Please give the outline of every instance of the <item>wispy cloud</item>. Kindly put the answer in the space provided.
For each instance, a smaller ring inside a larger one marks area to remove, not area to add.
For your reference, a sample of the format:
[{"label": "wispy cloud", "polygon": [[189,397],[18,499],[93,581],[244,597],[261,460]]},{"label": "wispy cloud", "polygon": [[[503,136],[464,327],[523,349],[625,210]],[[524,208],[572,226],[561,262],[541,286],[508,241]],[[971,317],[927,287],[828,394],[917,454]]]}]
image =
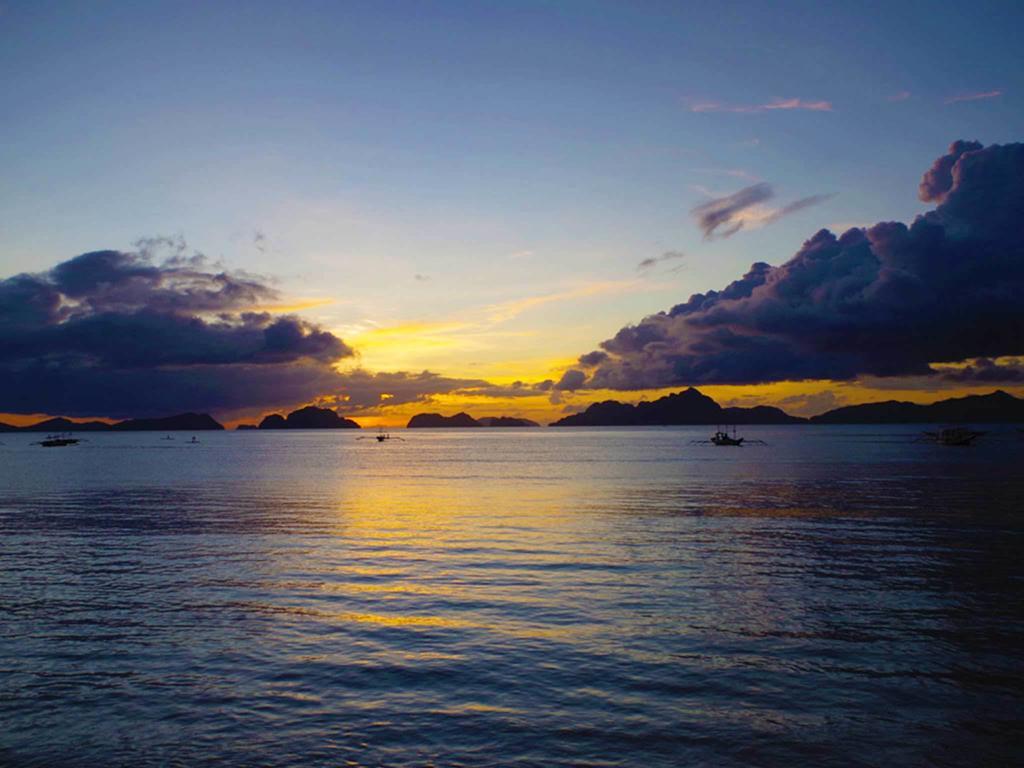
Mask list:
[{"label": "wispy cloud", "polygon": [[491,305],[485,309],[489,323],[494,324],[508,321],[534,307],[601,295],[625,293],[637,290],[641,285],[639,281],[633,280],[624,281],[603,281],[587,283],[567,291],[526,297]]},{"label": "wispy cloud", "polygon": [[[649,270],[658,265],[667,262],[679,260],[685,258],[685,254],[680,251],[667,251],[660,256],[643,259],[637,266],[637,270],[642,272]],[[675,266],[672,271],[677,271],[684,265],[680,264]]]},{"label": "wispy cloud", "polygon": [[750,105],[741,105],[731,104],[715,101],[707,101],[692,103],[689,108],[691,112],[700,113],[735,113],[748,114],[774,111],[799,110],[821,112],[833,112],[833,106],[831,102],[824,100],[807,100],[799,98],[778,98],[766,103]]},{"label": "wispy cloud", "polygon": [[697,173],[702,173],[722,175],[754,181],[759,181],[760,177],[743,169],[727,168],[697,168],[692,170]]},{"label": "wispy cloud", "polygon": [[765,224],[772,223],[784,217],[797,212],[826,201],[834,196],[833,194],[818,194],[799,199],[783,207],[772,212],[764,221]]},{"label": "wispy cloud", "polygon": [[744,228],[760,227],[776,222],[782,218],[827,200],[831,195],[815,195],[801,198],[777,209],[764,204],[776,195],[770,184],[762,182],[744,188],[730,195],[714,198],[692,209],[692,213],[703,233],[705,239],[727,238]]},{"label": "wispy cloud", "polygon": [[889,96],[887,100],[890,102],[901,102],[910,99],[912,95],[910,91],[904,90]]},{"label": "wispy cloud", "polygon": [[945,99],[944,103],[948,105],[957,103],[984,100],[997,98],[1003,95],[1003,91],[998,89],[989,91],[981,92],[965,93],[952,96]]}]

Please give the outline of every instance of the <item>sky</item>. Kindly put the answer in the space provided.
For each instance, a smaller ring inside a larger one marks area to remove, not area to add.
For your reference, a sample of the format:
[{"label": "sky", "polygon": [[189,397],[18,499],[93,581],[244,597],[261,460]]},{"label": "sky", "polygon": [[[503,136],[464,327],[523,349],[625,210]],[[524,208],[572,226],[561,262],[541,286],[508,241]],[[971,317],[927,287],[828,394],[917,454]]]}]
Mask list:
[{"label": "sky", "polygon": [[[900,257],[891,262],[919,277],[941,267],[982,294],[1016,287],[1022,255],[1020,226],[971,214],[990,177],[1004,180],[1020,161],[1015,153],[984,154],[1023,139],[1024,75],[1019,45],[1024,7],[1014,2],[933,3],[381,2],[59,3],[0,2],[0,263],[1,366],[19,383],[0,388],[1,419],[13,423],[44,413],[113,418],[203,407],[231,423],[314,401],[337,408],[364,424],[400,424],[422,410],[520,415],[546,422],[607,397],[636,402],[693,384],[726,404],[774,403],[803,415],[847,403],[896,397],[922,401],[997,387],[1023,393],[1017,314],[1007,305],[969,333],[974,304],[925,279],[934,301],[922,310],[913,288],[892,279],[876,236],[867,244],[805,246],[823,227],[835,232],[926,215],[946,233],[928,268]],[[863,257],[874,266],[857,308],[789,317],[819,335],[800,337],[765,320],[768,291],[803,280],[793,268],[699,315],[670,309],[741,280],[756,262],[778,266],[827,251],[834,263]],[[835,352],[866,341],[863,319],[890,318],[892,304],[878,304],[881,285],[901,292],[894,324],[916,329],[889,359]],[[962,185],[922,197],[918,184],[937,159],[966,153]],[[707,351],[712,327],[744,339],[741,368]],[[965,278],[951,253],[970,261],[983,242],[1002,249]],[[656,347],[629,346],[620,334],[631,327],[656,332]],[[50,312],[29,329],[24,310],[46,293]],[[1020,188],[1011,183],[997,205],[1018,205]],[[855,310],[857,334],[832,333]],[[577,359],[597,349],[611,359],[586,366]],[[801,364],[753,367],[750,360],[790,360]],[[958,153],[948,149],[956,140],[980,142]],[[925,343],[928,327],[950,345]],[[121,256],[72,261],[99,251]],[[135,340],[110,350],[115,334]]]}]

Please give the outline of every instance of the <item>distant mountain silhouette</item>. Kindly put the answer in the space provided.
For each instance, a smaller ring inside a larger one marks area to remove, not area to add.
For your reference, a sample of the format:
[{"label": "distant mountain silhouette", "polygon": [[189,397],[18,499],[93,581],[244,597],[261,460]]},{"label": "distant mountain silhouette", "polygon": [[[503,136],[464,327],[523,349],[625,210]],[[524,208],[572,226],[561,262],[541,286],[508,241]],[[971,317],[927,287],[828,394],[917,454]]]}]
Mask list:
[{"label": "distant mountain silhouette", "polygon": [[1016,398],[1000,389],[987,395],[974,395],[943,400],[927,405],[898,401],[889,401],[842,407],[811,418],[812,423],[833,424],[941,423],[959,423],[968,422],[981,423],[1024,422],[1024,399]]},{"label": "distant mountain silhouette", "polygon": [[223,426],[208,414],[186,413],[168,417],[147,419],[132,419],[117,423],[112,426],[113,431],[173,431],[178,430],[189,431],[224,430]]},{"label": "distant mountain silhouette", "polygon": [[437,413],[426,413],[414,415],[407,424],[407,428],[442,428],[465,427],[482,427],[481,423],[464,412],[447,417]]},{"label": "distant mountain silhouette", "polygon": [[478,423],[482,426],[487,427],[539,427],[540,425],[536,422],[528,419],[515,417],[499,416],[501,417],[484,417],[477,419]]},{"label": "distant mountain silhouette", "polygon": [[145,419],[131,419],[111,424],[99,421],[75,422],[63,417],[54,417],[34,424],[19,428],[2,429],[5,425],[0,426],[0,431],[45,432],[49,433],[64,432],[103,431],[171,431],[182,430],[187,431],[222,430],[223,426],[207,414],[186,413],[168,417]]},{"label": "distant mountain silhouette", "polygon": [[0,433],[9,432],[14,432],[21,431],[19,428],[12,425],[6,423],[0,422]]},{"label": "distant mountain silhouette", "polygon": [[625,426],[737,424],[787,424],[804,423],[804,419],[788,415],[780,409],[768,406],[759,406],[751,408],[723,408],[711,398],[701,393],[697,389],[691,388],[648,402],[641,402],[635,406],[611,400],[590,405],[584,412],[566,417],[555,422],[550,426]]},{"label": "distant mountain silhouette", "polygon": [[236,425],[235,429],[236,431],[255,430],[259,428],[257,425],[251,424],[244,423]]},{"label": "distant mountain silhouette", "polygon": [[95,421],[85,422],[75,422],[63,417],[55,417],[24,427],[19,431],[38,432],[46,432],[93,431],[108,431],[112,429],[112,425],[104,422]]},{"label": "distant mountain silhouette", "polygon": [[354,421],[341,417],[331,409],[308,406],[292,412],[286,417],[276,414],[267,415],[259,425],[258,429],[359,429],[360,425]]}]

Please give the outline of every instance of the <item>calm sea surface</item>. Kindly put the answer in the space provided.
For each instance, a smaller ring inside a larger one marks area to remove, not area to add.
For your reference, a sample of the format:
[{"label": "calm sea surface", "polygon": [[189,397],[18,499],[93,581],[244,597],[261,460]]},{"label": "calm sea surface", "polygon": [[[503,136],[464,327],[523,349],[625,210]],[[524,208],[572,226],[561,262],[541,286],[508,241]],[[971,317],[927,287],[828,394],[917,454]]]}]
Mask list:
[{"label": "calm sea surface", "polygon": [[351,432],[203,433],[198,446],[152,434],[94,435],[74,448],[42,449],[31,435],[0,435],[0,766],[815,766],[1020,765],[1024,751],[1024,440],[1013,428],[995,428],[971,449],[912,443],[914,427],[792,427],[745,429],[770,445],[734,449],[689,444],[708,430],[691,428],[408,431],[384,445]]}]

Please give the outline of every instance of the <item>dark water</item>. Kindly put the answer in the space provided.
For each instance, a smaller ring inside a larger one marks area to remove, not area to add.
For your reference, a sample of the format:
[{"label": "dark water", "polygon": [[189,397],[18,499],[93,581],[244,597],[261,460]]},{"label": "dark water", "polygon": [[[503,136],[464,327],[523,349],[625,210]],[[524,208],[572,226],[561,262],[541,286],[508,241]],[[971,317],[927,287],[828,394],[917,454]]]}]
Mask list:
[{"label": "dark water", "polygon": [[3,435],[0,450],[0,766],[590,766],[1020,765],[1024,740],[1024,443],[1012,429],[994,431],[969,450],[911,443],[912,427],[747,429],[771,445],[738,449],[688,445],[704,429],[415,431],[382,446],[349,432],[204,434],[196,447],[150,434],[100,435],[75,448],[43,449],[23,435]]}]

